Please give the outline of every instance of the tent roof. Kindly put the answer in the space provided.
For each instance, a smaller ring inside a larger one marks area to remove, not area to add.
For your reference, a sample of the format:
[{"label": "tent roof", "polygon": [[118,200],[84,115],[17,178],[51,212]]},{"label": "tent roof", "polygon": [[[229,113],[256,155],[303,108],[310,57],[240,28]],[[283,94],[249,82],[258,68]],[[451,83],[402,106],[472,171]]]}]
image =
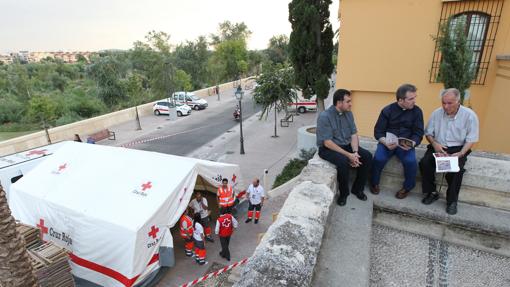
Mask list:
[{"label": "tent roof", "polygon": [[224,168],[239,168],[235,165],[219,163],[158,153],[122,148],[72,142],[68,142],[50,157],[35,168],[12,187],[12,192],[20,192],[25,193],[26,197],[40,200],[57,209],[65,209],[84,216],[96,218],[135,231],[152,217],[166,199],[174,193],[179,193],[178,198],[189,198],[189,194],[185,196],[186,190],[182,190],[183,182],[191,176],[198,176],[201,164],[220,170]]}]

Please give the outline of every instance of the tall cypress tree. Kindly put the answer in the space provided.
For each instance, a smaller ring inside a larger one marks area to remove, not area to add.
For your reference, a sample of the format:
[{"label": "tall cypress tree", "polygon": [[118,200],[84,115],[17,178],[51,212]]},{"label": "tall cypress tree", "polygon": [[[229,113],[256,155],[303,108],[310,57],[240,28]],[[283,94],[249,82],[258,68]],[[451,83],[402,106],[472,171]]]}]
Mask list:
[{"label": "tall cypress tree", "polygon": [[317,94],[317,101],[319,110],[324,110],[324,99],[327,98],[329,90],[329,79],[334,67],[332,62],[333,40],[333,32],[329,17],[330,16],[329,7],[332,2],[331,0],[293,0],[289,5],[289,21],[292,26],[292,30],[289,41],[289,51],[290,59],[295,71],[295,82],[301,89],[305,98],[310,98],[312,94]]}]

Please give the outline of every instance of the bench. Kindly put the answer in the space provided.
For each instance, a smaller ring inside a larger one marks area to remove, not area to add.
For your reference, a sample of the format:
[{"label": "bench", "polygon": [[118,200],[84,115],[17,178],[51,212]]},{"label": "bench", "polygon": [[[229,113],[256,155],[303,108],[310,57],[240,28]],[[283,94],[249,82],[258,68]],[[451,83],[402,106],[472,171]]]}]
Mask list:
[{"label": "bench", "polygon": [[96,142],[107,138],[110,140],[115,140],[116,138],[116,133],[107,129],[104,129],[90,135],[88,136],[91,138]]},{"label": "bench", "polygon": [[284,118],[280,120],[281,127],[289,127],[289,123],[294,121],[293,120],[294,115],[291,113],[287,113]]}]

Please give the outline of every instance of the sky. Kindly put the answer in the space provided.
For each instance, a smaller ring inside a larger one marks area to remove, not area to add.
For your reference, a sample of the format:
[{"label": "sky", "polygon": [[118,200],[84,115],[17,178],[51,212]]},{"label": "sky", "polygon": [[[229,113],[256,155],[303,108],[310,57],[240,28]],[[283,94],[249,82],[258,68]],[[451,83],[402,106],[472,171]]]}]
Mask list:
[{"label": "sky", "polygon": [[[290,35],[291,29],[288,19],[288,0],[147,0],[143,1],[125,0],[0,0],[0,52],[6,53],[23,50],[34,51],[96,51],[104,49],[129,49],[136,40],[144,41],[144,36],[151,30],[168,32],[171,36],[170,41],[173,46],[187,40],[193,40],[202,35],[208,35],[217,31],[218,24],[226,20],[233,22],[245,22],[252,33],[247,45],[251,49],[265,49],[271,36],[281,34]],[[339,26],[337,18],[339,0],[333,0],[330,10],[331,16],[330,21],[335,31]]]}]

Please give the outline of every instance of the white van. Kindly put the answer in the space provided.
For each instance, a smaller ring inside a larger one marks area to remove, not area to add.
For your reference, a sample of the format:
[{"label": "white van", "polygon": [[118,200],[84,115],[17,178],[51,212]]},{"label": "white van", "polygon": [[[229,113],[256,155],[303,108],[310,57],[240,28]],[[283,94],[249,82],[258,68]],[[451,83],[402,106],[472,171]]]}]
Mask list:
[{"label": "white van", "polygon": [[10,186],[18,180],[62,146],[66,141],[40,147],[25,151],[0,157],[0,182],[4,189],[8,199],[9,195]]},{"label": "white van", "polygon": [[172,95],[176,102],[176,103],[185,104],[189,106],[193,109],[195,110],[199,110],[204,109],[208,107],[208,105],[207,101],[197,96],[193,93],[188,92],[184,92],[180,91],[182,92],[176,92]]}]

